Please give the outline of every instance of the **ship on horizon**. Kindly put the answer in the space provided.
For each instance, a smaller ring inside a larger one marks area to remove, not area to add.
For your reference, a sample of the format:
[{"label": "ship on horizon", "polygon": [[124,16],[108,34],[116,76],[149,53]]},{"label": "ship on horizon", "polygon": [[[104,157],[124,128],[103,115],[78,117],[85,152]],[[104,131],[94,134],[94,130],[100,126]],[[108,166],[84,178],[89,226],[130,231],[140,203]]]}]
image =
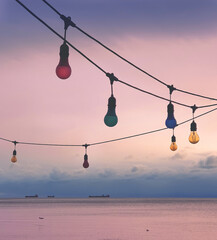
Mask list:
[{"label": "ship on horizon", "polygon": [[111,195],[106,195],[102,194],[104,195],[89,195],[89,198],[109,198],[110,196]]},{"label": "ship on horizon", "polygon": [[36,194],[34,195],[26,195],[25,198],[38,198],[38,195]]}]

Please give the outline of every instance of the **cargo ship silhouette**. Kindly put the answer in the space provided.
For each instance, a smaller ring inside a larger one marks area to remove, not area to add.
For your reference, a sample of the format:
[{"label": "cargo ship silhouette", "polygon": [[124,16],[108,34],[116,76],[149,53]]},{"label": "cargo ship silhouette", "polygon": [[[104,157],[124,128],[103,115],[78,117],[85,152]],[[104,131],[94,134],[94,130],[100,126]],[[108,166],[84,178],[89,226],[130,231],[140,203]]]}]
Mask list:
[{"label": "cargo ship silhouette", "polygon": [[102,194],[104,195],[89,195],[89,198],[109,198],[110,196],[111,195],[106,195]]},{"label": "cargo ship silhouette", "polygon": [[26,195],[25,198],[38,198],[38,195],[36,194],[34,195]]}]

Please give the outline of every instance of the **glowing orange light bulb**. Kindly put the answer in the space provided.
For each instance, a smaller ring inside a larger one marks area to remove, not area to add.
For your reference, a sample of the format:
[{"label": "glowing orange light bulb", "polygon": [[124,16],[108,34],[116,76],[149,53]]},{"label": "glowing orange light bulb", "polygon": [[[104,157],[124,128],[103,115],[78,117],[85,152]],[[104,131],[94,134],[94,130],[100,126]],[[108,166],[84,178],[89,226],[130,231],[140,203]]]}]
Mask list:
[{"label": "glowing orange light bulb", "polygon": [[88,155],[86,153],[84,156],[84,161],[83,166],[84,168],[88,168],[89,166],[88,159]]},{"label": "glowing orange light bulb", "polygon": [[56,68],[56,75],[61,79],[65,79],[69,78],[69,77],[71,74],[71,68],[68,61],[69,52],[69,48],[66,44],[65,41],[60,47],[60,59],[59,63]]},{"label": "glowing orange light bulb", "polygon": [[176,143],[174,142],[172,142],[170,146],[170,148],[172,151],[176,151],[178,147]]},{"label": "glowing orange light bulb", "polygon": [[171,143],[170,148],[172,151],[176,151],[178,147],[176,143],[176,137],[173,135],[171,139]]},{"label": "glowing orange light bulb", "polygon": [[15,149],[13,152],[13,157],[12,155],[11,161],[12,163],[16,163],[17,162],[16,151]]}]

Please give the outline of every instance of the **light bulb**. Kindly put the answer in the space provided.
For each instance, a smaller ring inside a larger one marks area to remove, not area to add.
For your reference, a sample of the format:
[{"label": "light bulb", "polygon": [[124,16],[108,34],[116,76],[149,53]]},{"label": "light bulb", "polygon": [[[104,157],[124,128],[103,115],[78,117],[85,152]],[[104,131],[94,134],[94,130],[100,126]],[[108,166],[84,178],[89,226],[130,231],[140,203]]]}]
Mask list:
[{"label": "light bulb", "polygon": [[112,127],[116,125],[118,121],[118,119],[115,111],[116,105],[116,100],[112,94],[108,101],[108,111],[104,118],[104,122],[108,127]]},{"label": "light bulb", "polygon": [[12,155],[11,162],[13,163],[17,162],[16,154],[16,150],[13,151],[13,157]]},{"label": "light bulb", "polygon": [[86,153],[84,156],[84,161],[83,166],[84,168],[88,168],[89,166],[88,159],[88,155]]},{"label": "light bulb", "polygon": [[176,143],[177,142],[172,142],[170,146],[170,148],[172,151],[176,151],[178,147]]},{"label": "light bulb", "polygon": [[170,102],[167,107],[167,110],[168,114],[167,118],[165,122],[167,128],[171,128],[172,129],[176,127],[177,123],[175,118],[174,117],[174,107],[172,103]]},{"label": "light bulb", "polygon": [[196,129],[197,131],[197,126],[195,122],[193,121],[191,124],[191,132],[189,138],[189,142],[193,144],[194,144],[198,143],[200,139],[199,138],[199,134],[198,136]]},{"label": "light bulb", "polygon": [[60,59],[59,63],[56,68],[56,73],[59,78],[63,79],[67,79],[71,74],[71,68],[68,61],[69,52],[69,48],[66,44],[65,41],[60,47]]},{"label": "light bulb", "polygon": [[178,147],[176,143],[176,137],[173,135],[171,139],[171,143],[170,148],[172,151],[176,151]]},{"label": "light bulb", "polygon": [[192,131],[189,137],[189,142],[193,144],[195,144],[199,142],[199,136],[196,131]]}]

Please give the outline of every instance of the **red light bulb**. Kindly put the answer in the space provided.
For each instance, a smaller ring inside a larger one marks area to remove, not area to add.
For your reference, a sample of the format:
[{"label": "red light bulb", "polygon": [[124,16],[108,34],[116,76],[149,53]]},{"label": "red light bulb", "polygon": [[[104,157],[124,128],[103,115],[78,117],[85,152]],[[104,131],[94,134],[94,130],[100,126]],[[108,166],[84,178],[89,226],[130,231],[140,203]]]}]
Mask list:
[{"label": "red light bulb", "polygon": [[88,159],[88,155],[86,153],[84,156],[84,161],[83,166],[84,168],[88,168],[89,166]]},{"label": "red light bulb", "polygon": [[65,41],[60,47],[60,59],[59,63],[56,68],[56,74],[59,78],[63,79],[67,79],[71,74],[71,68],[68,61],[69,52],[69,48],[66,44]]}]

